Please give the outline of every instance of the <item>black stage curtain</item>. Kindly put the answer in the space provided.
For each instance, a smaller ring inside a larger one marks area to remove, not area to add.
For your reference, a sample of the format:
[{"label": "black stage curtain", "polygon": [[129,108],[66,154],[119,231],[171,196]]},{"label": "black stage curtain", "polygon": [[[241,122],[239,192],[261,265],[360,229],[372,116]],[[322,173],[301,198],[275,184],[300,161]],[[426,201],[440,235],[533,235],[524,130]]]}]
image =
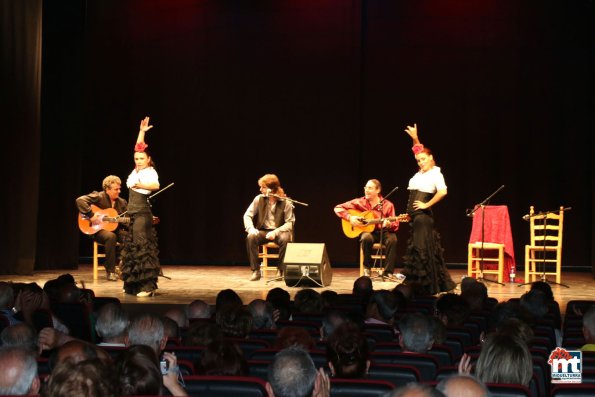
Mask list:
[{"label": "black stage curtain", "polygon": [[[593,204],[594,24],[593,2],[528,1],[463,3],[454,1],[295,0],[247,2],[240,0],[101,0],[71,1],[48,0],[44,2],[44,81],[39,224],[38,267],[76,266],[78,255],[90,255],[91,243],[76,230],[74,197],[99,188],[102,177],[113,173],[125,179],[133,167],[132,152],[140,119],[148,114],[155,126],[147,136],[163,184],[176,183],[154,201],[154,212],[163,220],[158,227],[162,262],[176,264],[246,264],[242,214],[257,191],[257,178],[270,171],[279,175],[288,195],[311,205],[297,208],[296,241],[325,242],[333,265],[357,263],[357,243],[344,237],[332,209],[335,204],[360,195],[367,178],[379,178],[386,192],[399,185],[392,198],[399,212],[405,208],[407,183],[416,167],[404,127],[417,121],[423,143],[432,148],[448,182],[449,196],[435,208],[437,228],[441,231],[447,262],[464,263],[471,223],[464,213],[503,184],[507,187],[490,202],[510,206],[517,264],[521,268],[529,226],[520,219],[533,204],[540,211],[571,205],[565,224],[564,267],[593,267]],[[400,257],[408,237],[407,224],[398,233]]]},{"label": "black stage curtain", "polygon": [[0,174],[2,181],[2,214],[0,221],[0,274],[33,274],[36,252],[37,219],[39,180],[40,124],[41,64],[42,28],[42,0],[2,0],[0,4],[2,19],[0,26],[0,52],[2,60],[0,64],[0,98],[2,141],[2,156],[0,156]]}]

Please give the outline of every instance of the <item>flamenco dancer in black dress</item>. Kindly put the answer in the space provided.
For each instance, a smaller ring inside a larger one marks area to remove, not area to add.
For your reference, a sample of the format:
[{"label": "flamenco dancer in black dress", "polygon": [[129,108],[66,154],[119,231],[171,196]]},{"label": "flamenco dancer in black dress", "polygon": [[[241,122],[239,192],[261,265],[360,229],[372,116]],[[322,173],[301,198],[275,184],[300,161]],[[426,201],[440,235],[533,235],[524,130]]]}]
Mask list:
[{"label": "flamenco dancer in black dress", "polygon": [[443,249],[440,242],[440,236],[434,228],[434,220],[431,207],[444,198],[447,193],[447,187],[441,170],[436,165],[431,151],[419,142],[416,123],[413,127],[408,125],[405,131],[411,136],[414,145],[412,149],[420,170],[411,178],[408,185],[409,195],[407,210],[411,223],[411,235],[404,259],[404,268],[403,272],[406,276],[408,282],[418,282],[428,294],[433,294],[449,291],[455,288],[456,284],[452,279],[446,268],[443,256]]},{"label": "flamenco dancer in black dress", "polygon": [[157,278],[162,274],[158,256],[157,235],[153,225],[153,216],[148,198],[151,192],[158,190],[160,186],[157,173],[150,155],[147,150],[148,146],[144,139],[146,132],[153,127],[149,122],[149,117],[146,117],[141,121],[134,155],[135,167],[128,177],[127,182],[129,189],[129,201],[127,214],[131,217],[130,231],[125,237],[122,252],[122,279],[124,283],[124,292],[141,297],[152,296],[157,288]]}]

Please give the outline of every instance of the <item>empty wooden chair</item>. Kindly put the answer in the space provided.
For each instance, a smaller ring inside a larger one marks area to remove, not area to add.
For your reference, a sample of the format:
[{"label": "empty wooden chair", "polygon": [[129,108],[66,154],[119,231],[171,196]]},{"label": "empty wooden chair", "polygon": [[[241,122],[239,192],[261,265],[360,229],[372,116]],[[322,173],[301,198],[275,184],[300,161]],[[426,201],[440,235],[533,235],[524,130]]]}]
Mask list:
[{"label": "empty wooden chair", "polygon": [[530,244],[525,246],[525,282],[532,282],[549,275],[555,276],[557,285],[561,283],[562,241],[563,235],[564,206],[557,211],[550,212],[542,214],[536,213],[531,205],[529,214],[530,236]]}]

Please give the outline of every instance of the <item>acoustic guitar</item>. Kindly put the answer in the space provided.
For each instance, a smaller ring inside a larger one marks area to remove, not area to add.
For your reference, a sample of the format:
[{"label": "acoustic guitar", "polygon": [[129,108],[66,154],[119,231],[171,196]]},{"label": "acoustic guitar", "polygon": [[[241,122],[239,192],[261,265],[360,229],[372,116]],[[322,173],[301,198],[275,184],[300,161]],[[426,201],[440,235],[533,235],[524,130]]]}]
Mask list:
[{"label": "acoustic guitar", "polygon": [[342,219],[342,227],[345,235],[350,238],[358,237],[362,232],[373,232],[376,224],[381,224],[386,220],[390,222],[398,221],[399,222],[409,222],[410,218],[408,214],[401,214],[397,216],[384,218],[376,218],[372,211],[367,211],[363,212],[351,209],[352,210],[347,210],[350,215],[359,217],[362,223],[362,226],[353,226],[348,220]]},{"label": "acoustic guitar", "polygon": [[95,205],[91,205],[91,209],[94,214],[97,215],[97,219],[92,222],[89,217],[79,213],[78,222],[79,228],[84,234],[91,235],[96,233],[101,230],[114,231],[117,227],[119,223],[129,223],[131,218],[119,216],[116,210],[112,208],[101,209]]}]

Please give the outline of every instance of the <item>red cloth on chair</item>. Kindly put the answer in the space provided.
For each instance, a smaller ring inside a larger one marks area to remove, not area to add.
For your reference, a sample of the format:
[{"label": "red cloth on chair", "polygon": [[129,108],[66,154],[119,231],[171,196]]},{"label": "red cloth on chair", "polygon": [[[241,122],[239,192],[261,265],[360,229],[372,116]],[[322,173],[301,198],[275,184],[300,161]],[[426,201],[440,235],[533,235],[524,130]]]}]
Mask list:
[{"label": "red cloth on chair", "polygon": [[516,274],[516,268],[515,264],[513,240],[508,210],[506,205],[498,206],[486,206],[477,210],[474,214],[471,234],[469,239],[469,243],[482,242],[482,212],[485,208],[484,231],[484,242],[497,243],[504,244],[505,259],[503,280],[509,283],[511,271]]}]

